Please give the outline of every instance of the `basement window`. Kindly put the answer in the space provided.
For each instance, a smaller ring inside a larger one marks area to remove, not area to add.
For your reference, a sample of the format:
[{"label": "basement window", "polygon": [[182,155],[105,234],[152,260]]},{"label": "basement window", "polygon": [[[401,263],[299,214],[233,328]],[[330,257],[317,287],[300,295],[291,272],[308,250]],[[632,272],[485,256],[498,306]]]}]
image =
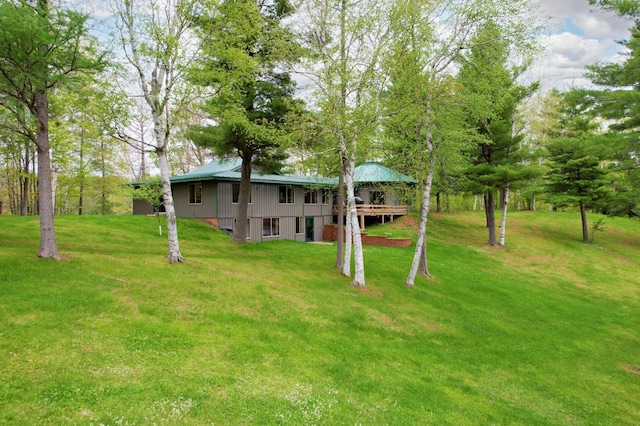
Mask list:
[{"label": "basement window", "polygon": [[263,237],[271,237],[280,235],[279,226],[279,218],[263,218]]}]

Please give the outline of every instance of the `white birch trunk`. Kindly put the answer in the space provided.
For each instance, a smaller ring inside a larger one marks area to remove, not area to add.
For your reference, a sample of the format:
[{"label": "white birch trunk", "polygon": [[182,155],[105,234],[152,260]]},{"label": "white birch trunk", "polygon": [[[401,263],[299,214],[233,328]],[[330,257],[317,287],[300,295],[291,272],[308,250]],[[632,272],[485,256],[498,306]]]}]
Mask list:
[{"label": "white birch trunk", "polygon": [[[352,211],[349,205],[349,198],[348,187],[347,190],[347,207],[344,237],[344,255],[342,269],[342,275],[347,276],[351,276],[351,255],[353,239],[352,236]],[[352,180],[353,173],[349,170],[350,166],[350,162],[345,162],[344,166],[345,184],[348,180],[347,176],[351,176]],[[353,200],[355,203],[355,198]]]},{"label": "white birch trunk", "polygon": [[502,214],[501,227],[499,243],[500,247],[505,245],[506,229],[506,224],[507,212],[509,200],[509,185],[507,184],[505,188],[504,197],[504,202],[502,208]]},{"label": "white birch trunk", "polygon": [[[430,159],[429,164],[429,169],[425,186],[423,193],[421,211],[421,217],[418,235],[418,239],[416,243],[413,260],[409,274],[405,282],[407,286],[412,287],[414,286],[415,278],[417,274],[422,256],[426,256],[426,251],[424,250],[426,239],[426,229],[430,207],[430,200],[435,164],[435,155],[431,142],[429,142]],[[426,257],[425,260],[425,269],[429,270],[426,266]]]},{"label": "white birch trunk", "polygon": [[[167,152],[171,135],[172,127],[170,119],[171,100],[174,95],[173,90],[178,80],[177,65],[178,51],[176,47],[162,52],[166,56],[152,58],[154,63],[150,78],[146,75],[147,70],[144,65],[141,56],[141,46],[145,44],[137,39],[136,26],[140,24],[137,20],[134,2],[126,1],[119,4],[119,17],[124,23],[126,30],[126,38],[122,43],[128,43],[131,50],[128,59],[137,71],[143,96],[151,111],[153,122],[153,131],[155,142],[155,151],[158,156],[163,193],[163,201],[165,208],[169,249],[167,256],[170,263],[180,262],[184,260],[180,252],[174,203],[172,195]],[[167,9],[166,24],[167,38],[172,38],[172,34],[181,34],[186,21],[182,21],[170,12],[178,14],[177,10],[171,11]],[[161,31],[162,23],[152,22],[153,30]],[[175,42],[178,47],[179,37]]]},{"label": "white birch trunk", "polygon": [[354,261],[355,271],[354,277],[352,284],[357,287],[366,287],[365,278],[363,248],[359,222],[357,214],[357,209],[355,199],[355,192],[353,172],[355,168],[355,159],[351,158],[347,167],[348,173],[345,174],[345,180],[347,188],[347,192],[348,220],[351,224],[351,234],[348,238],[353,240]]},{"label": "white birch trunk", "polygon": [[171,190],[170,175],[167,154],[166,150],[159,150],[157,153],[160,167],[163,196],[167,226],[168,244],[168,251],[167,258],[170,263],[180,262],[184,261],[180,251],[174,203]]}]

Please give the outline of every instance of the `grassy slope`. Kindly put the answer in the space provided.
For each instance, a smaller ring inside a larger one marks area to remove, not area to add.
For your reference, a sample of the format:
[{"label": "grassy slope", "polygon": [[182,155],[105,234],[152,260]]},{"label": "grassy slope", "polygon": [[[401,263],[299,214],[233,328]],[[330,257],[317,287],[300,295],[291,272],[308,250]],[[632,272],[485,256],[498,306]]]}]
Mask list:
[{"label": "grassy slope", "polygon": [[[607,218],[607,229],[592,246],[580,243],[578,215],[522,212],[510,214],[506,249],[487,249],[483,217],[478,214],[434,215],[430,225],[429,256],[433,281],[419,279],[414,290],[403,286],[413,249],[366,247],[368,291],[355,290],[333,267],[335,247],[282,241],[237,247],[224,234],[194,221],[179,221],[184,264],[170,265],[165,262],[166,239],[157,235],[154,217],[60,217],[56,219],[62,262],[37,259],[38,218],[0,217],[0,422],[16,424],[48,423],[111,424],[492,424],[634,424],[640,416],[640,222]],[[401,236],[412,232],[406,220],[373,231]]]}]

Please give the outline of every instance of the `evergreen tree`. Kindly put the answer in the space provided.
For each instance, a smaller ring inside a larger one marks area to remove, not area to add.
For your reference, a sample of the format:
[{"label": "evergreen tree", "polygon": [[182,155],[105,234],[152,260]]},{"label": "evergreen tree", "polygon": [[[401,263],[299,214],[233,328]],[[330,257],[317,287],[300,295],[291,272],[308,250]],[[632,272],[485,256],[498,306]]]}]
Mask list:
[{"label": "evergreen tree", "polygon": [[251,0],[227,0],[210,9],[197,20],[199,32],[203,40],[209,40],[203,44],[204,56],[190,70],[191,80],[196,84],[210,88],[215,94],[203,106],[204,112],[214,121],[215,125],[194,127],[189,136],[199,145],[210,147],[218,157],[239,156],[242,160],[242,171],[233,237],[236,242],[245,242],[248,205],[250,197],[252,165],[256,165],[269,172],[280,168],[285,157],[283,146],[290,114],[299,109],[301,101],[294,101],[295,83],[287,72],[280,71],[282,65],[296,61],[301,53],[290,32],[282,26],[282,20],[288,16],[292,10],[287,1],[264,2]]},{"label": "evergreen tree", "polygon": [[[608,122],[606,145],[609,151],[607,155],[616,167],[613,175],[616,190],[609,207],[609,213],[633,216],[640,214],[640,45],[640,19],[630,28],[631,35],[630,40],[619,42],[629,49],[626,61],[619,63],[601,63],[589,66],[587,76],[596,84],[604,88],[600,90],[575,90],[569,93],[574,103],[582,104],[586,114],[603,118]],[[607,6],[636,17],[639,15],[622,2],[597,2]]]},{"label": "evergreen tree", "polygon": [[500,208],[505,209],[510,185],[530,178],[536,175],[536,168],[524,164],[520,144],[523,136],[513,134],[513,123],[518,103],[537,89],[537,83],[527,88],[514,84],[518,70],[510,69],[508,65],[510,50],[509,42],[501,36],[501,30],[495,23],[489,22],[477,34],[474,45],[464,59],[458,78],[463,87],[467,120],[470,129],[469,136],[472,146],[467,152],[471,166],[467,169],[468,188],[471,192],[483,194],[487,226],[489,235],[488,244],[492,246],[498,246],[495,221],[496,193],[500,191],[503,195]]},{"label": "evergreen tree", "polygon": [[573,206],[579,206],[581,215],[583,243],[589,243],[589,238],[586,211],[608,196],[610,189],[610,183],[606,177],[607,172],[601,165],[601,159],[597,152],[598,136],[584,136],[580,138],[572,137],[549,141],[546,147],[549,153],[549,165],[550,169],[547,175],[547,185],[546,189],[549,199],[556,207]]}]

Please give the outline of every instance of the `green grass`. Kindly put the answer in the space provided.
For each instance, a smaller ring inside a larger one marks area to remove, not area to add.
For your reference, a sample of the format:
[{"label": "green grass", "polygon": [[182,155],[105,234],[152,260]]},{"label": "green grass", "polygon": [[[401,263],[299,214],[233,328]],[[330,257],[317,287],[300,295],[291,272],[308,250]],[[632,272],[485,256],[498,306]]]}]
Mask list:
[{"label": "green grass", "polygon": [[[57,237],[63,261],[36,259],[39,240],[37,218],[0,216],[0,423],[13,424],[398,424],[534,424],[547,425],[637,424],[640,411],[640,221],[606,218],[605,231],[597,234],[594,245],[582,245],[578,214],[514,212],[509,217],[506,249],[487,248],[482,214],[432,215],[429,226],[429,267],[436,280],[418,279],[413,290],[403,285],[413,255],[412,248],[364,247],[368,290],[357,290],[335,268],[335,246],[279,241],[238,246],[225,234],[193,220],[178,221],[184,264],[166,263],[166,238],[157,235],[155,217],[56,217]],[[403,237],[415,232],[410,220],[398,220],[371,232]]]}]

